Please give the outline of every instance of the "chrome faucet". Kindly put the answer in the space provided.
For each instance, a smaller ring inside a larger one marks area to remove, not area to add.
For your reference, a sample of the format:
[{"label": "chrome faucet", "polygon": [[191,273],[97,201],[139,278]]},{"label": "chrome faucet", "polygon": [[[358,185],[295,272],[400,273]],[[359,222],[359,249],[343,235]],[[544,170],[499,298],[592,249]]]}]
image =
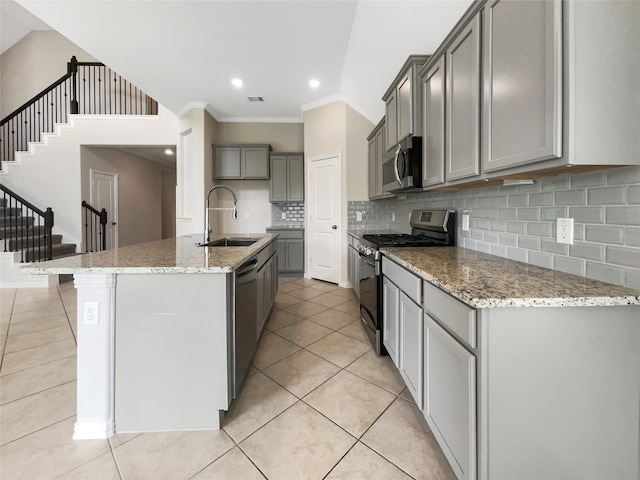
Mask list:
[{"label": "chrome faucet", "polygon": [[[237,198],[235,194],[231,188],[225,185],[218,184],[213,186],[208,192],[207,197],[205,209],[205,213],[206,227],[204,234],[204,243],[208,243],[210,240],[210,235],[212,231],[210,224],[210,220],[209,213],[210,210],[232,210],[232,218],[237,220]],[[225,189],[229,191],[233,197],[233,208],[210,207],[210,196],[213,191],[220,188]]]}]

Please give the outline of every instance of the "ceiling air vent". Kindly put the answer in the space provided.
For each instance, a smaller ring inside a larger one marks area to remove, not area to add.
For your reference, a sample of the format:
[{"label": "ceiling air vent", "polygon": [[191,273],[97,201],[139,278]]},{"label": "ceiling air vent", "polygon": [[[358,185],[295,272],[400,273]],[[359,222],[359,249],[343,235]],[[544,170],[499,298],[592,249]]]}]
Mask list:
[{"label": "ceiling air vent", "polygon": [[251,97],[247,97],[250,102],[264,102],[264,98],[259,96],[249,96]]}]

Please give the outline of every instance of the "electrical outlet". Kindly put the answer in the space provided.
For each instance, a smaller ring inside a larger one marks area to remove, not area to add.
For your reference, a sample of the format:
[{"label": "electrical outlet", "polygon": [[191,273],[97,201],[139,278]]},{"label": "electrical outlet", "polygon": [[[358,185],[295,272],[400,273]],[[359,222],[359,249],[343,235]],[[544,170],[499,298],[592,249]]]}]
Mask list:
[{"label": "electrical outlet", "polygon": [[97,326],[99,323],[99,303],[95,302],[84,302],[84,319],[83,324],[89,326]]},{"label": "electrical outlet", "polygon": [[392,212],[392,222],[395,222],[395,212]]},{"label": "electrical outlet", "polygon": [[283,212],[281,214],[281,219],[286,219],[286,214],[287,213]]},{"label": "electrical outlet", "polygon": [[557,218],[557,243],[573,245],[574,229],[574,218]]},{"label": "electrical outlet", "polygon": [[362,221],[362,212],[358,211],[356,213],[356,221]]},{"label": "electrical outlet", "polygon": [[250,217],[250,216],[249,212],[245,212],[244,217],[245,219],[249,219]]},{"label": "electrical outlet", "polygon": [[462,218],[462,231],[469,231],[469,221],[470,215],[466,213],[463,213]]}]

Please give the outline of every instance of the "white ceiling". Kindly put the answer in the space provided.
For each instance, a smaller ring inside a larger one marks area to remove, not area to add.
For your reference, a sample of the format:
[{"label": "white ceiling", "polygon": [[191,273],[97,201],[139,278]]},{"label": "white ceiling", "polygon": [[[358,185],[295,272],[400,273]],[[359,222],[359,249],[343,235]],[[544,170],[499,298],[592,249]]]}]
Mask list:
[{"label": "white ceiling", "polygon": [[[381,98],[409,54],[432,54],[470,4],[472,0],[359,0],[287,0],[130,1],[20,0],[0,0],[3,12],[1,22],[3,52],[5,48],[5,22],[20,23],[15,14],[6,15],[6,3],[25,17],[21,5],[41,20],[27,25],[25,33],[45,23],[128,79],[179,116],[195,106],[205,107],[218,121],[302,121],[302,110],[337,99],[345,101],[375,124],[385,113]],[[230,84],[233,77],[243,78],[244,86],[239,89]],[[264,103],[249,103],[247,96],[263,96]],[[307,84],[312,77],[320,80],[320,86],[314,90]]]}]

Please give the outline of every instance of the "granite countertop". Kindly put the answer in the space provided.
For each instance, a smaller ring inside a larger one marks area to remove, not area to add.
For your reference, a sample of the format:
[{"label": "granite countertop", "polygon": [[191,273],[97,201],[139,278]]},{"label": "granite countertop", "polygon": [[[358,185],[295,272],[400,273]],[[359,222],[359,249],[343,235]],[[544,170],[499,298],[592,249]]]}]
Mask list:
[{"label": "granite countertop", "polygon": [[363,229],[355,228],[357,229],[351,229],[347,230],[348,234],[353,236],[360,240],[363,235],[388,234],[397,234],[402,232],[400,232],[388,229],[373,229],[361,228]]},{"label": "granite countertop", "polygon": [[89,253],[26,265],[22,268],[34,274],[112,273],[230,273],[240,266],[252,256],[274,241],[278,235],[261,233],[263,234],[223,234],[210,236],[212,241],[224,238],[259,238],[260,240],[251,246],[243,247],[201,247],[196,244],[202,241],[202,234],[195,234],[138,244],[100,252]]},{"label": "granite countertop", "polygon": [[304,230],[304,225],[295,224],[293,225],[289,224],[286,224],[282,225],[272,225],[266,228],[266,231],[281,230]]},{"label": "granite countertop", "polygon": [[496,256],[458,247],[442,247],[418,248],[382,248],[382,253],[414,273],[472,307],[477,308],[543,306],[585,306],[640,305],[640,292],[624,287],[511,260]]}]

